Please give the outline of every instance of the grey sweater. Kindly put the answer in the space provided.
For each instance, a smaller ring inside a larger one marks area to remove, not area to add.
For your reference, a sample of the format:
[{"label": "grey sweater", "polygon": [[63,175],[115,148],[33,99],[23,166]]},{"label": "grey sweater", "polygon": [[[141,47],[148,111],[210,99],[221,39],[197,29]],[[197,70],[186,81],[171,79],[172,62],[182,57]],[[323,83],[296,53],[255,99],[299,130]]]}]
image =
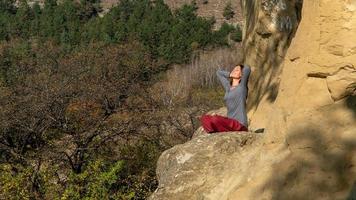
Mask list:
[{"label": "grey sweater", "polygon": [[225,70],[223,70],[220,66],[216,73],[225,90],[225,94],[224,99],[226,103],[227,109],[227,117],[230,118],[237,120],[247,128],[248,128],[248,124],[246,108],[247,89],[248,79],[251,72],[251,70],[249,66],[244,64],[244,68],[243,68],[241,80],[238,86],[234,88],[230,89],[230,87],[231,87],[229,78],[230,72]]}]

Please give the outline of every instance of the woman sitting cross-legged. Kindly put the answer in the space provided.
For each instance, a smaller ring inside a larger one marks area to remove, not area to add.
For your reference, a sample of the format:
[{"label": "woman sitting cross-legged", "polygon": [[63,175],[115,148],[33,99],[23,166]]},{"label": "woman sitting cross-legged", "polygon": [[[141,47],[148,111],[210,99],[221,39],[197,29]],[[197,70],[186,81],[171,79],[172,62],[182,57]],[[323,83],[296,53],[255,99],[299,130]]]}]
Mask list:
[{"label": "woman sitting cross-legged", "polygon": [[219,132],[234,131],[248,131],[248,124],[246,108],[246,101],[248,94],[248,81],[251,70],[249,66],[242,64],[237,64],[231,72],[219,68],[216,73],[218,78],[225,90],[225,94],[224,98],[227,109],[227,117],[215,114],[214,115],[204,114],[200,117],[200,119],[202,126],[207,133]]}]

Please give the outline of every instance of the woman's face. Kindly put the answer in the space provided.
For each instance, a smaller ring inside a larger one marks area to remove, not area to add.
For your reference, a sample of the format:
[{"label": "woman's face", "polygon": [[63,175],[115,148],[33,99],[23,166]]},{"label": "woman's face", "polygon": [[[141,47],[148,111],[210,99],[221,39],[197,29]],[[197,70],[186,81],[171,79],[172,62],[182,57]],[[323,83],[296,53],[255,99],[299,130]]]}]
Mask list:
[{"label": "woman's face", "polygon": [[241,70],[241,66],[239,65],[237,66],[232,70],[231,75],[232,76],[235,78],[241,78],[242,73]]}]

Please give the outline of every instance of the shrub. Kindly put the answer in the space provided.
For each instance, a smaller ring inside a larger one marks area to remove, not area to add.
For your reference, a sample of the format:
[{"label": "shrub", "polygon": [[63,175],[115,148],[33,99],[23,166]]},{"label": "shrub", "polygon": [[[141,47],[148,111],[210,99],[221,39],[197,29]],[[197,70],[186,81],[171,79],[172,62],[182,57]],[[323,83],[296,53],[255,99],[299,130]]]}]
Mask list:
[{"label": "shrub", "polygon": [[110,165],[99,159],[94,161],[90,162],[85,171],[79,174],[71,173],[69,177],[67,182],[67,186],[62,195],[61,199],[65,200],[70,199],[76,200],[83,199],[93,200],[98,199],[109,199],[113,197],[126,197],[123,199],[132,199],[136,193],[132,192],[127,194],[123,194],[120,192],[116,192],[114,195],[110,190],[119,178],[119,174],[122,170],[125,164],[125,161],[120,160]]},{"label": "shrub", "polygon": [[233,31],[232,32],[230,36],[231,39],[237,42],[241,42],[242,40],[242,31],[238,24],[237,23],[235,30]]},{"label": "shrub", "polygon": [[232,7],[230,0],[226,5],[226,7],[224,9],[223,16],[226,17],[224,18],[228,20],[232,18],[233,18],[234,14],[235,14]]},{"label": "shrub", "polygon": [[227,36],[235,29],[234,26],[231,25],[225,22],[221,25],[221,26],[219,30],[215,32],[214,33],[214,42],[215,44],[224,45],[228,45]]}]

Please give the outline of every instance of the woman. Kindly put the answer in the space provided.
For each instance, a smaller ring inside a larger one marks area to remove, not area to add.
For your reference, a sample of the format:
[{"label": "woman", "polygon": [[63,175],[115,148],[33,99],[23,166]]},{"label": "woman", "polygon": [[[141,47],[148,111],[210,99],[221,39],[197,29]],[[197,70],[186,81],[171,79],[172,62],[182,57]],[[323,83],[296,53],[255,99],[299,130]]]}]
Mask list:
[{"label": "woman", "polygon": [[227,117],[215,114],[213,115],[203,114],[200,118],[201,123],[204,129],[208,133],[218,132],[233,131],[248,131],[248,123],[246,109],[246,101],[248,94],[248,79],[252,69],[247,65],[239,64],[230,72],[226,71],[220,68],[216,72],[219,80],[224,88],[225,92],[224,100],[226,104],[227,110]]}]

